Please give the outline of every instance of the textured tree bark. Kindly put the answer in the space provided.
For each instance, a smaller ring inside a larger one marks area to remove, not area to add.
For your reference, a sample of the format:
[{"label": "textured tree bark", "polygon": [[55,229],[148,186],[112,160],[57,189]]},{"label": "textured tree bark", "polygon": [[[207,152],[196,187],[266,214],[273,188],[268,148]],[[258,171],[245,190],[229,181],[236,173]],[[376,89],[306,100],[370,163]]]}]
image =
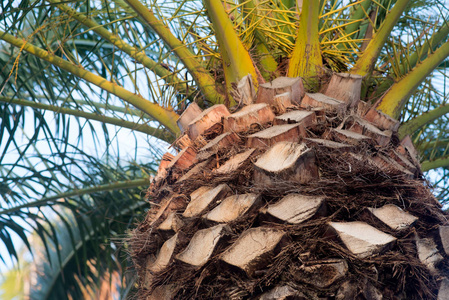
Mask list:
[{"label": "textured tree bark", "polygon": [[324,94],[328,96],[345,102],[348,106],[352,107],[356,107],[360,99],[362,80],[363,77],[359,75],[342,73],[336,73],[332,75],[332,76],[329,84]]},{"label": "textured tree bark", "polygon": [[231,131],[236,132],[240,132],[245,131],[253,124],[260,124],[262,125],[272,121],[275,116],[268,104],[264,103],[259,103],[246,106],[239,111],[231,115],[224,118],[223,122],[224,130],[227,132]]},{"label": "textured tree bark", "polygon": [[299,123],[294,124],[276,125],[248,136],[247,143],[248,147],[262,148],[266,148],[274,145],[279,142],[285,141],[298,142],[301,137],[306,137],[305,128]]},{"label": "textured tree bark", "polygon": [[315,123],[316,125],[317,120],[315,112],[311,111],[292,110],[294,111],[291,111],[275,117],[274,122],[275,125],[280,125],[296,123],[301,123],[303,126],[308,127],[312,127]]},{"label": "textured tree bark", "polygon": [[333,98],[320,93],[313,93],[315,94],[306,93],[303,100],[301,102],[301,107],[308,109],[313,108],[323,108],[327,110],[337,111],[335,112],[341,113],[345,110],[346,106],[346,104],[342,101]]},{"label": "textured tree bark", "polygon": [[226,148],[237,142],[240,139],[237,134],[236,134],[232,132],[225,132],[212,140],[202,148],[200,150],[197,156],[198,160],[202,160],[206,159],[215,154],[221,149]]},{"label": "textured tree bark", "polygon": [[224,104],[218,104],[220,105],[215,105],[204,111],[189,123],[188,128],[188,134],[191,140],[195,140],[199,136],[212,127],[216,124],[221,122],[222,117],[226,116],[230,114],[228,110]]},{"label": "textured tree bark", "polygon": [[262,85],[256,98],[264,103],[247,105],[231,115],[224,106],[214,106],[197,115],[189,124],[188,141],[178,140],[180,151],[176,157],[167,154],[148,192],[153,207],[130,239],[130,249],[139,274],[139,297],[143,299],[283,299],[291,296],[300,299],[446,299],[448,290],[449,227],[447,217],[423,180],[416,152],[409,136],[399,142],[396,121],[358,101],[356,91],[331,92],[337,85],[357,87],[359,78],[338,75],[328,90],[332,97],[321,94],[307,94],[302,98],[292,98],[292,105],[284,113],[275,100],[298,92],[299,79],[283,79]]},{"label": "textured tree bark", "polygon": [[193,103],[187,107],[184,111],[179,118],[177,122],[178,126],[181,130],[183,132],[187,130],[190,122],[197,118],[202,112],[201,108],[195,103]]},{"label": "textured tree bark", "polygon": [[257,103],[267,103],[273,106],[275,96],[280,95],[286,93],[290,93],[291,101],[295,103],[299,104],[305,93],[303,83],[300,77],[293,78],[287,77],[279,77],[271,82],[265,83],[260,85],[257,97]]}]

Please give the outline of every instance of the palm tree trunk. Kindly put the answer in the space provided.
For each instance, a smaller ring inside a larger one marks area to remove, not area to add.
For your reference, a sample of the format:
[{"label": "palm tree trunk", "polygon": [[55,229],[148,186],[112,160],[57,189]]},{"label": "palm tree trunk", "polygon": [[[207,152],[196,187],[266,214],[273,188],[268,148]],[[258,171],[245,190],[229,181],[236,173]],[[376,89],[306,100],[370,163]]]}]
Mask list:
[{"label": "palm tree trunk", "polygon": [[[266,85],[277,87],[267,92],[262,84],[255,102],[232,114],[216,107],[199,113],[184,132],[182,151],[167,164],[160,167],[159,175],[148,191],[150,202],[157,203],[149,212],[145,221],[134,231],[130,240],[131,252],[139,274],[139,298],[145,299],[383,299],[445,299],[449,284],[444,276],[448,269],[444,259],[449,253],[449,227],[445,226],[447,217],[425,183],[412,144],[398,138],[398,122],[374,109],[368,110],[357,101],[343,96],[351,88],[360,90],[361,77],[336,75],[325,94],[306,94],[302,100],[291,97],[293,91],[303,87],[294,80],[280,80]],[[338,93],[336,83],[346,89]],[[331,95],[341,95],[335,100]]]}]

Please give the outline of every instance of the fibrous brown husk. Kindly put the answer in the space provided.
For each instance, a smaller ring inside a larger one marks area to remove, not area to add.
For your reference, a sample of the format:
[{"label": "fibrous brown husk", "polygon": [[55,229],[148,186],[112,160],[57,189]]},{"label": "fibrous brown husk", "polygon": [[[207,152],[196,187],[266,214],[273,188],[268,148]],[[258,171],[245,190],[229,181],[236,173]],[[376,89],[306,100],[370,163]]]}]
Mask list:
[{"label": "fibrous brown husk", "polygon": [[[176,180],[189,170],[170,169],[166,178],[153,183],[148,192],[150,201],[159,205],[154,205],[146,219],[133,232],[129,240],[131,255],[135,263],[141,287],[145,277],[145,265],[148,257],[157,253],[165,240],[174,234],[161,233],[153,226],[162,199],[174,194],[181,195],[188,199],[190,194],[202,186],[215,186],[225,182],[235,194],[255,193],[261,195],[260,210],[252,209],[246,214],[228,223],[230,230],[218,243],[210,260],[200,268],[194,268],[174,259],[167,269],[158,274],[152,274],[153,278],[150,289],[140,288],[138,298],[144,299],[159,285],[176,284],[175,299],[254,299],[278,286],[289,286],[299,291],[308,299],[335,299],[348,292],[356,299],[365,299],[379,292],[386,299],[436,299],[439,278],[435,277],[418,258],[415,240],[415,236],[430,236],[441,225],[447,224],[447,217],[432,194],[427,183],[417,171],[411,178],[397,168],[381,168],[370,160],[377,155],[390,153],[400,144],[394,132],[391,142],[386,147],[379,147],[369,142],[336,149],[317,143],[311,144],[319,170],[319,178],[306,183],[300,183],[286,179],[272,178],[274,184],[264,185],[253,182],[254,160],[267,149],[259,148],[235,171],[217,176],[214,171],[232,157],[246,150],[245,145],[246,136],[262,129],[261,126],[239,134],[241,138],[239,142],[217,152],[203,169],[180,182]],[[249,274],[220,260],[220,254],[237,240],[244,231],[260,226],[264,226],[285,232],[285,239],[272,251],[270,260],[259,262],[258,269]],[[329,229],[328,222],[348,222],[353,221],[364,222],[396,238],[395,242],[380,253],[363,258],[358,257],[349,251]],[[259,212],[291,193],[313,196],[325,197],[325,213],[318,214],[299,224],[289,224]],[[317,262],[343,259],[348,266],[347,274],[326,287],[318,287],[300,280],[294,273],[299,269]],[[410,226],[402,230],[394,230],[369,213],[366,209],[381,207],[387,204],[394,204],[419,219]],[[183,225],[179,230],[181,238],[176,247],[175,253],[183,251],[196,231],[212,226],[201,217],[183,218]],[[328,130],[341,124],[346,116],[328,111],[318,124],[307,130],[307,138],[330,138]],[[447,259],[438,266],[440,277],[448,273]],[[207,139],[211,140],[222,131],[208,133]],[[206,209],[205,214],[219,204],[215,202]],[[182,213],[182,208],[174,206],[173,210]],[[265,129],[272,124],[264,124]]]}]

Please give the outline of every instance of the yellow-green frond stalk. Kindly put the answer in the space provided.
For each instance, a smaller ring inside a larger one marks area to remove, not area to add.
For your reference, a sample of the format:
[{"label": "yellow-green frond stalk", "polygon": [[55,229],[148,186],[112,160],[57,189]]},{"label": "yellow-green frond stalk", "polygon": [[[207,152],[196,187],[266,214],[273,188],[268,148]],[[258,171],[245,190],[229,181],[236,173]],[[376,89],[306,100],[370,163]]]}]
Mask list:
[{"label": "yellow-green frond stalk", "polygon": [[224,101],[223,96],[217,92],[215,81],[209,73],[200,63],[196,56],[187,48],[185,44],[173,35],[165,24],[161,21],[144,5],[138,0],[125,0],[135,11],[158,35],[166,44],[180,59],[194,78],[207,100],[213,103],[223,103]]},{"label": "yellow-green frond stalk", "polygon": [[260,55],[260,59],[259,62],[261,67],[260,71],[266,80],[267,79],[272,79],[269,75],[276,76],[276,71],[278,67],[278,65],[276,61],[273,57],[269,52],[269,50],[265,44],[261,42],[258,42],[255,48],[258,55]]},{"label": "yellow-green frond stalk", "polygon": [[169,143],[173,142],[175,137],[168,131],[163,128],[156,128],[152,127],[147,124],[133,122],[115,117],[111,117],[97,113],[92,113],[80,110],[79,110],[40,103],[23,99],[12,99],[14,98],[0,96],[0,102],[4,102],[19,105],[26,107],[30,107],[47,111],[52,111],[56,113],[75,116],[84,118],[88,120],[95,120],[105,124],[110,124],[137,131],[159,138]]},{"label": "yellow-green frond stalk", "polygon": [[24,50],[39,58],[44,60],[81,78],[105,90],[138,108],[152,117],[159,122],[173,133],[177,135],[180,131],[176,123],[179,116],[175,113],[171,107],[167,108],[162,107],[145,99],[139,95],[135,94],[116,84],[88,71],[81,67],[52,54],[21,39],[19,39],[7,33],[0,31],[0,39],[16,47]]},{"label": "yellow-green frond stalk", "polygon": [[61,4],[61,0],[46,0],[49,2],[56,5],[60,9],[81,23],[85,26],[99,35],[104,39],[108,41],[119,49],[126,53],[160,77],[165,81],[173,86],[177,90],[187,96],[188,89],[185,83],[184,83],[176,76],[178,75],[171,72],[147,56],[144,51],[136,48],[127,43],[117,35],[112,33],[96,21],[84,14],[79,13],[65,4]]},{"label": "yellow-green frond stalk", "polygon": [[449,42],[446,42],[417,66],[398,82],[394,84],[382,98],[377,108],[378,109],[394,118],[398,118],[402,110],[405,106],[409,98],[416,89],[431,72],[449,55]]},{"label": "yellow-green frond stalk", "polygon": [[409,2],[409,0],[398,0],[386,17],[378,31],[374,35],[361,57],[358,60],[351,71],[351,73],[363,76],[370,74],[379,55],[381,50],[385,43],[392,30],[396,24],[399,18]]},{"label": "yellow-green frond stalk", "polygon": [[321,54],[318,31],[320,2],[310,0],[304,0],[303,3],[300,19],[300,24],[294,49],[289,63],[287,75],[290,77],[302,76],[313,87],[317,82],[317,76],[323,72],[323,64]]},{"label": "yellow-green frond stalk", "polygon": [[224,8],[220,0],[205,0],[204,2],[209,16],[212,22],[216,37],[219,45],[222,58],[226,82],[228,89],[230,92],[231,83],[237,82],[246,75],[251,74],[253,79],[255,89],[257,90],[260,78],[247,49],[244,46],[234,29],[232,23],[224,9]]},{"label": "yellow-green frond stalk", "polygon": [[251,28],[252,33],[254,36],[255,51],[258,58],[259,69],[264,79],[268,80],[273,79],[270,77],[278,75],[275,73],[279,66],[267,46],[267,41],[263,34],[259,29],[258,24],[263,21],[263,16],[260,16],[258,10],[259,2],[255,0],[243,1],[245,0],[240,0],[240,2],[243,7],[243,14],[248,28]]}]

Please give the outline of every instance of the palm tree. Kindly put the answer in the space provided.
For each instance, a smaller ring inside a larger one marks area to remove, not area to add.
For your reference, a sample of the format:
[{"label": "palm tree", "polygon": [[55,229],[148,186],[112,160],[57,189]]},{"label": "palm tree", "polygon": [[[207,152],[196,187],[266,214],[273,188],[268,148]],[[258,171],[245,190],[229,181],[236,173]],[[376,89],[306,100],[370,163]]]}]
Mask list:
[{"label": "palm tree", "polygon": [[[449,165],[447,148],[446,59],[449,54],[447,11],[438,1],[428,2],[400,0],[362,1],[247,1],[223,2],[216,0],[163,2],[131,0],[103,3],[48,1],[9,1],[2,4],[0,33],[1,85],[0,166],[2,205],[0,235],[10,258],[17,260],[17,239],[32,251],[28,232],[35,232],[42,240],[49,263],[50,284],[38,286],[40,298],[82,297],[88,286],[99,288],[103,274],[125,273],[131,256],[138,274],[138,295],[187,298],[279,296],[328,297],[374,297],[378,292],[390,297],[433,298],[445,285],[446,264],[439,261],[432,266],[418,250],[427,249],[444,258],[444,243],[430,235],[434,229],[444,232],[444,214],[421,179],[421,171],[437,170],[434,176],[441,202],[446,199],[445,167]],[[223,198],[230,192],[255,195],[248,213],[229,223],[206,218],[219,203],[213,201],[197,214],[184,213],[190,200],[218,186],[217,195]],[[260,160],[282,146],[302,151],[308,147],[311,162],[304,162],[312,178],[272,182]],[[341,234],[343,221],[384,234],[393,241],[372,255],[361,257],[348,246]],[[292,192],[316,199],[319,190],[323,197],[308,220],[294,225],[273,212],[273,205]],[[313,112],[310,123],[278,144],[261,142],[256,133],[270,127],[285,112]],[[244,266],[229,258],[240,236],[260,235],[259,229],[265,230],[264,241],[274,240],[271,250]],[[395,206],[408,216],[419,216],[419,220],[398,232],[372,216],[377,208]],[[192,266],[186,249],[208,244],[200,236],[211,232],[216,235],[204,262]],[[337,274],[333,281],[320,287],[306,279],[316,275],[313,268]],[[197,127],[195,118],[218,113],[216,121],[204,128]],[[157,173],[155,161],[160,160],[163,141],[182,152],[165,154]],[[354,135],[346,131],[368,132],[372,134],[354,146],[346,145]],[[218,168],[229,159],[243,159],[234,172]],[[244,113],[257,111],[256,123],[249,116],[237,121],[230,112]],[[123,236],[138,220],[142,221],[127,241]],[[148,202],[139,192],[150,185]],[[365,275],[361,283],[353,284],[357,274]],[[131,148],[131,158],[122,155],[125,148]],[[406,168],[391,161],[394,154]],[[341,142],[332,145],[316,138]],[[418,152],[421,165],[415,160],[414,147]],[[169,230],[161,230],[161,223],[169,224]],[[319,110],[328,101],[335,104]],[[273,85],[282,85],[282,89],[272,90]],[[162,257],[169,258],[161,267]],[[271,105],[251,104],[256,101]]]}]

